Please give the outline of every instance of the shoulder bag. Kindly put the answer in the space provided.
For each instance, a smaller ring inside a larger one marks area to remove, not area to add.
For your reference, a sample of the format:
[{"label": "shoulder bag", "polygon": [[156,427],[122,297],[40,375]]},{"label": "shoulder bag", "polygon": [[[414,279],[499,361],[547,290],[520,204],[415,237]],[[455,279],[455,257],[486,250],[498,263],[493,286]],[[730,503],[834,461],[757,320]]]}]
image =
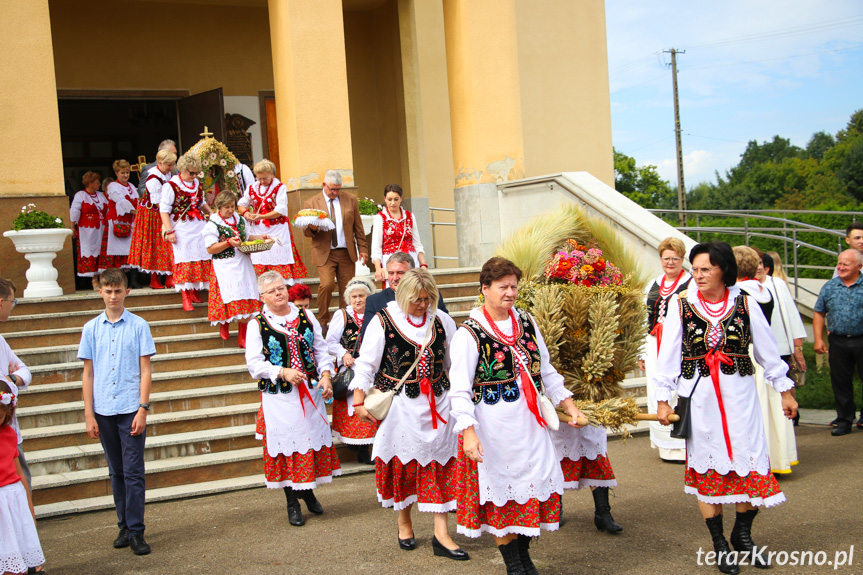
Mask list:
[{"label": "shoulder bag", "polygon": [[[332,381],[333,397],[336,400],[345,400],[348,394],[348,388],[354,376],[354,370],[350,367],[344,366],[343,370],[337,372]],[[350,351],[352,357],[356,358],[356,351],[359,340],[359,333],[353,347]],[[341,311],[346,314],[346,310]]]},{"label": "shoulder bag", "polygon": [[[541,381],[540,385],[541,389],[539,396],[539,406],[540,412],[548,428],[556,432],[559,428],[560,421],[555,408],[551,400],[547,397],[544,383]],[[512,353],[518,360],[522,370],[526,374],[532,385],[535,385],[529,370],[526,367],[517,349],[511,347]]]}]

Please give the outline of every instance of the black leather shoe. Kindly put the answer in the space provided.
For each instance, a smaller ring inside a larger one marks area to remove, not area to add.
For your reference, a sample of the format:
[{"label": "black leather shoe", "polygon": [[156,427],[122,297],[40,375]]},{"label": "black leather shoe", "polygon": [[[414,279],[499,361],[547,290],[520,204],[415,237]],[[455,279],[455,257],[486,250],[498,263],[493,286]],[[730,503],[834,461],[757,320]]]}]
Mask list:
[{"label": "black leather shoe", "polygon": [[142,534],[137,533],[130,536],[130,546],[132,550],[135,555],[145,555],[151,553],[151,547],[146,543]]},{"label": "black leather shoe", "polygon": [[113,542],[113,547],[118,549],[128,547],[130,544],[130,537],[128,528],[124,527],[121,528],[117,537]]},{"label": "black leather shoe", "polygon": [[357,453],[357,462],[363,464],[371,465],[375,465],[374,461],[371,457],[370,450],[370,446],[359,446]]},{"label": "black leather shoe", "polygon": [[400,549],[409,551],[416,549],[416,542],[413,536],[409,538],[405,539],[400,538],[397,533],[398,544]]},{"label": "black leather shoe", "polygon": [[324,511],[322,505],[316,498],[312,490],[302,490],[297,492],[299,498],[305,502],[309,512],[318,515],[322,514]]},{"label": "black leather shoe", "polygon": [[850,434],[852,430],[851,422],[846,421],[842,421],[837,424],[831,432],[831,436],[840,436]]},{"label": "black leather shoe", "polygon": [[834,427],[840,422],[839,418],[835,418],[837,419],[832,420],[829,425],[832,427]]},{"label": "black leather shoe", "polygon": [[449,549],[443,545],[433,536],[432,546],[434,555],[448,558],[459,561],[465,561],[470,559],[470,558],[467,552],[460,548],[453,550]]}]

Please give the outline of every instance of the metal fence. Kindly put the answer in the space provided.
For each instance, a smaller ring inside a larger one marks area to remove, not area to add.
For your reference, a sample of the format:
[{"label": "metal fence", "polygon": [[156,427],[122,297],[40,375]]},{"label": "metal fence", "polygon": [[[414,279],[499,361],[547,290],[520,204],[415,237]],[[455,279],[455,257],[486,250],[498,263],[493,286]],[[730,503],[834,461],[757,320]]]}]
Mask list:
[{"label": "metal fence", "polygon": [[450,222],[436,221],[434,213],[439,212],[452,213],[454,218],[455,210],[456,209],[429,207],[432,242],[433,258],[435,261],[440,260],[453,260],[458,261],[459,257],[447,256],[438,256],[436,229],[437,226],[451,227],[456,228],[456,222]]}]

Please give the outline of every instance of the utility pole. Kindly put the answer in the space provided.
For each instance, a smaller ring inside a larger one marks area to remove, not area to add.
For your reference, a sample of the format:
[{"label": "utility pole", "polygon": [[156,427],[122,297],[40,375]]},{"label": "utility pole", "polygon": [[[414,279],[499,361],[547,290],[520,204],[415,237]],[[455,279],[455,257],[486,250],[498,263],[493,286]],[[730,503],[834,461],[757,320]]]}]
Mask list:
[{"label": "utility pole", "polygon": [[684,182],[683,160],[679,108],[677,77],[677,73],[676,56],[685,52],[673,48],[664,52],[671,54],[671,62],[673,85],[674,111],[677,160],[678,186],[678,209],[682,211],[679,215],[680,227],[686,227],[686,218],[685,214],[686,206],[686,194]]}]

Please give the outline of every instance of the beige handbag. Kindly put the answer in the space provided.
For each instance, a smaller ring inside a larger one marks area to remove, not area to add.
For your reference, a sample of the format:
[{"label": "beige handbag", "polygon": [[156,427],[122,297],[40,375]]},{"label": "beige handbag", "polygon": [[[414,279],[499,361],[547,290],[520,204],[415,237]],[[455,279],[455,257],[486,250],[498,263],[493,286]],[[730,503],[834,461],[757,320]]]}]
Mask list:
[{"label": "beige handbag", "polygon": [[[558,416],[555,408],[551,400],[547,397],[544,383],[541,380],[541,392],[539,395],[539,407],[540,413],[550,430],[555,431],[559,429],[560,420]],[[518,360],[524,373],[525,373],[532,384],[535,384],[529,371],[526,367],[520,355],[515,348],[511,348],[512,353]]]},{"label": "beige handbag", "polygon": [[408,377],[414,370],[418,364],[429,342],[434,320],[434,316],[429,318],[429,325],[424,342],[412,366],[406,372],[399,382],[392,390],[381,391],[373,386],[366,394],[363,405],[372,416],[379,421],[382,421],[387,415],[392,403],[395,394],[400,388]]}]

